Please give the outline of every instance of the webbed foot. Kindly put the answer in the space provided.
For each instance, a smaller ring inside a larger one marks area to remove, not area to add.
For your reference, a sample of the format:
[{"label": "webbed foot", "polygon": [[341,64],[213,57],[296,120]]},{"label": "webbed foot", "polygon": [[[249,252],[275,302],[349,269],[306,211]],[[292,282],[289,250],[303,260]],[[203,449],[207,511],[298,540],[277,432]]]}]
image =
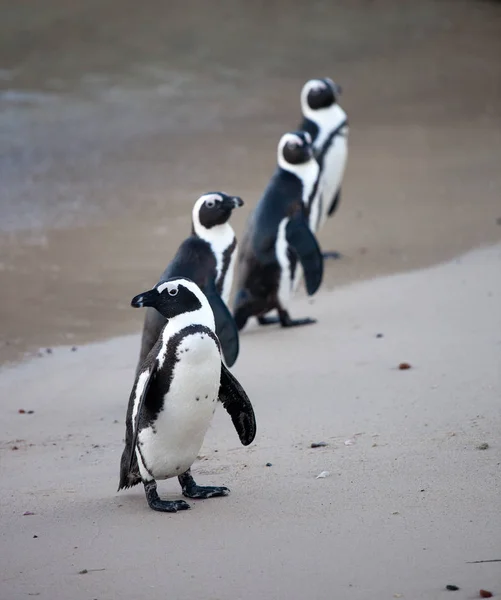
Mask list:
[{"label": "webbed foot", "polygon": [[190,509],[190,505],[183,500],[171,501],[161,500],[158,495],[157,490],[157,485],[155,481],[144,483],[145,492],[148,504],[151,509],[162,512],[168,512],[173,513],[182,510],[186,510]]},{"label": "webbed foot", "polygon": [[340,252],[334,251],[327,251],[322,253],[324,259],[328,259],[337,260],[341,259],[343,256]]},{"label": "webbed foot", "polygon": [[197,485],[192,476],[190,470],[189,470],[178,477],[180,483],[182,488],[182,492],[185,497],[196,499],[207,499],[213,497],[227,496],[231,491],[226,487],[218,486],[201,486]]},{"label": "webbed foot", "polygon": [[314,319],[309,318],[295,319],[291,318],[287,311],[279,311],[279,318],[281,326],[285,328],[290,327],[294,327],[312,324],[318,322]]}]

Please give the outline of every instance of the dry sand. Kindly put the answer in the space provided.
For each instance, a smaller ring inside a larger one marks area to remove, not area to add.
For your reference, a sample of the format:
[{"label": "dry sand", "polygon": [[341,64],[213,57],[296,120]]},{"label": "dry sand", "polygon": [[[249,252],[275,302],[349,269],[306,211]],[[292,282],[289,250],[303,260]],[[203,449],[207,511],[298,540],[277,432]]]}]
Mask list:
[{"label": "dry sand", "polygon": [[[300,298],[294,303],[293,314],[318,316],[319,324],[292,331],[250,328],[242,337],[242,350],[235,372],[253,400],[258,420],[258,436],[250,448],[242,448],[227,416],[220,407],[194,471],[199,482],[229,485],[230,497],[192,503],[193,510],[169,516],[149,510],[141,488],[115,494],[122,443],[124,412],[139,346],[137,334],[82,347],[73,353],[67,346],[17,367],[3,368],[0,377],[2,403],[1,498],[1,599],[18,600],[36,595],[40,600],[175,599],[225,600],[346,598],[353,600],[405,598],[415,600],[476,598],[481,587],[501,594],[501,563],[467,564],[476,560],[501,559],[500,461],[501,244],[427,270],[383,278],[319,294],[312,303]],[[167,482],[160,485],[164,496],[180,497],[177,482]],[[310,449],[311,442],[327,441],[326,448]],[[459,592],[444,591],[446,583],[460,586]],[[413,365],[409,371],[397,370],[403,360]],[[324,470],[331,472],[327,478],[315,479]],[[17,414],[19,409],[34,410],[34,414]]]}]

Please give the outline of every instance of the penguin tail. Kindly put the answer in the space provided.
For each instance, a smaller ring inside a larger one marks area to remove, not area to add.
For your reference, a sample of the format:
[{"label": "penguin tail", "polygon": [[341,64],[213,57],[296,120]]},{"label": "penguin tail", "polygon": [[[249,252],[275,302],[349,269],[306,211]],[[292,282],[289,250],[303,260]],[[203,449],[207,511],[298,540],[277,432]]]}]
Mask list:
[{"label": "penguin tail", "polygon": [[250,316],[252,316],[252,311],[251,307],[252,299],[250,293],[245,289],[240,289],[235,296],[233,316],[238,330],[242,330],[246,324]]}]

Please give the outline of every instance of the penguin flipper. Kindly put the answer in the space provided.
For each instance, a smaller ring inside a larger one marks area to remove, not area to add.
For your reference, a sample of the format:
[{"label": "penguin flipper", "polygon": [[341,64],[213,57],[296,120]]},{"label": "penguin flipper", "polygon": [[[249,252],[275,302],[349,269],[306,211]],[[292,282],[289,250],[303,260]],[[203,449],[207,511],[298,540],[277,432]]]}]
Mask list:
[{"label": "penguin flipper", "polygon": [[237,325],[230,311],[218,293],[215,286],[215,282],[211,281],[204,291],[214,314],[216,333],[220,342],[225,362],[228,367],[232,367],[236,361],[239,353],[239,337]]},{"label": "penguin flipper", "polygon": [[341,188],[339,188],[337,192],[332,201],[327,214],[329,218],[333,215],[337,208],[339,204],[341,195]]},{"label": "penguin flipper", "polygon": [[286,238],[288,243],[297,253],[303,269],[307,293],[311,296],[317,291],[321,284],[323,276],[323,256],[315,236],[310,229],[306,221],[301,213],[298,213],[290,218],[286,228]]},{"label": "penguin flipper", "polygon": [[135,417],[133,424],[133,434],[130,452],[128,471],[130,473],[133,465],[139,430],[139,422],[145,399],[146,398],[152,381],[156,373],[158,363],[157,359],[149,364],[145,364],[143,369],[137,375],[135,384],[131,393],[131,401],[135,402],[137,398],[138,394],[140,394]]},{"label": "penguin flipper", "polygon": [[254,411],[251,403],[246,393],[238,381],[225,366],[222,362],[221,365],[221,373],[219,393],[219,399],[230,416],[241,441],[242,445],[247,446],[254,440],[256,433],[256,423]]}]

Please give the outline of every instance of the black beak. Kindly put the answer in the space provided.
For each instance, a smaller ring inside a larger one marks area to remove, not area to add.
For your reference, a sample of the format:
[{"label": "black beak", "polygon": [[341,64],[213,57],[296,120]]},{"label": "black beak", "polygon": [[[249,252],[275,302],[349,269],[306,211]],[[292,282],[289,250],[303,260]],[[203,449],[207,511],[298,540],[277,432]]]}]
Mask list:
[{"label": "black beak", "polygon": [[243,200],[239,197],[234,196],[232,199],[233,201],[234,208],[237,208],[243,206],[244,204]]},{"label": "black beak", "polygon": [[131,301],[131,306],[137,308],[142,307],[155,306],[159,298],[159,294],[157,290],[153,289],[142,293],[134,297]]},{"label": "black beak", "polygon": [[333,90],[336,97],[339,96],[341,96],[343,92],[342,86],[334,82],[333,86]]}]

